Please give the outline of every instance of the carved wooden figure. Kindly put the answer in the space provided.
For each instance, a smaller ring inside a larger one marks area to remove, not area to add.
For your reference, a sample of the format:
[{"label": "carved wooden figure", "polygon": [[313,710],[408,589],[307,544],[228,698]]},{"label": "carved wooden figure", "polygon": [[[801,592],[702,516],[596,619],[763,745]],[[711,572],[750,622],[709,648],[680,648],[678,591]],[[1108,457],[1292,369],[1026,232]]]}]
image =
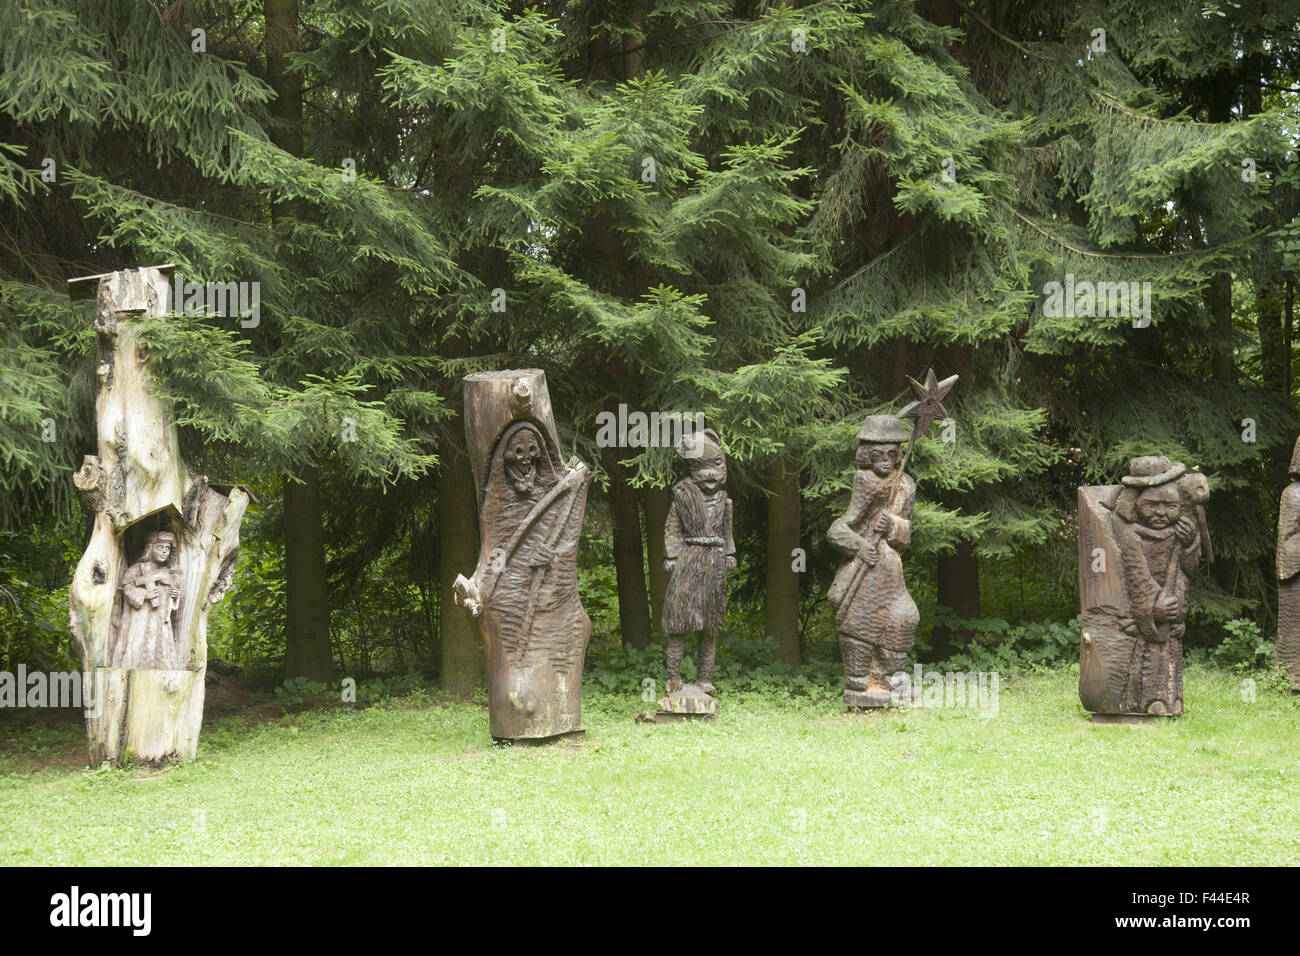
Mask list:
[{"label": "carved wooden figure", "polygon": [[[896,417],[888,415],[869,416],[859,432],[855,474],[849,508],[828,530],[828,541],[849,559],[838,571],[827,596],[834,609],[845,672],[844,704],[851,708],[881,708],[893,704],[892,676],[904,671],[919,620],[918,610],[906,587],[900,554],[909,546],[916,485],[904,470],[916,441],[934,421],[949,419],[943,400],[959,378],[955,375],[939,381],[929,368],[924,384],[908,377],[917,398]],[[899,419],[913,419],[910,436]],[[908,441],[906,454],[901,448]]]},{"label": "carved wooden figure", "polygon": [[[687,462],[688,474],[674,485],[664,533],[665,568],[670,574],[663,605],[663,627],[668,636],[666,697],[659,702],[661,711],[709,715],[717,713],[716,690],[711,681],[716,652],[716,638],[724,626],[726,573],[736,567],[732,525],[732,503],[725,491],[727,475],[725,457],[715,430],[708,429],[685,436],[677,447],[677,454]],[[684,686],[681,677],[685,635],[699,633],[695,682]]]},{"label": "carved wooden figure", "polygon": [[468,449],[480,506],[480,558],[471,579],[458,574],[455,584],[456,599],[476,620],[484,645],[489,694],[489,728],[493,737],[515,739],[552,737],[581,730],[581,683],[586,650],[593,627],[580,601],[577,578],[577,554],[591,474],[575,456],[565,464],[561,458],[545,376],[539,369],[475,373],[464,378]]},{"label": "carved wooden figure", "polygon": [[1279,514],[1276,562],[1278,581],[1278,631],[1276,649],[1278,663],[1286,670],[1293,690],[1300,692],[1300,439],[1297,439],[1288,472],[1293,480],[1282,493]]},{"label": "carved wooden figure", "polygon": [[1213,560],[1204,511],[1209,489],[1205,475],[1187,472],[1185,465],[1161,456],[1143,456],[1131,460],[1130,472],[1119,486],[1084,486],[1079,488],[1079,573],[1082,619],[1080,685],[1081,700],[1096,720],[1173,716],[1183,712],[1182,655],[1190,572],[1199,564],[1203,551],[1208,560]]},{"label": "carved wooden figure", "polygon": [[837,573],[827,596],[835,612],[845,672],[844,702],[848,707],[886,707],[892,702],[890,676],[905,670],[920,614],[904,582],[901,553],[910,543],[916,482],[902,472],[902,446],[909,434],[894,415],[868,416],[858,436],[857,464],[849,510],[833,522],[827,534],[831,545],[850,558]]},{"label": "carved wooden figure", "polygon": [[95,328],[98,334],[97,455],[86,457],[73,482],[96,513],[91,540],[76,570],[70,588],[70,628],[82,663],[90,762],[122,765],[129,750],[135,759],[155,765],[194,759],[202,719],[206,671],[208,614],[231,585],[248,493],[237,486],[212,487],[204,476],[191,474],[181,458],[171,409],[151,391],[145,378],[150,359],[140,346],[134,316],[166,313],[170,266],[128,270],[70,281],[73,298],[96,296]]}]

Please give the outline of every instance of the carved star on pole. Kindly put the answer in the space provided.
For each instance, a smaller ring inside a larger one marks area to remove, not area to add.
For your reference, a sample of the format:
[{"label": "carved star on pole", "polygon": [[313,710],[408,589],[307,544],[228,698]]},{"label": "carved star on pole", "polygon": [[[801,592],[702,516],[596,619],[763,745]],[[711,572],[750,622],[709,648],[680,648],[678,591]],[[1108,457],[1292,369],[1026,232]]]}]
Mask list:
[{"label": "carved star on pole", "polygon": [[913,434],[913,441],[925,431],[934,420],[950,418],[942,403],[943,399],[957,381],[959,376],[953,375],[941,381],[937,380],[932,367],[927,371],[924,385],[908,376],[908,380],[919,399],[910,404],[898,414],[899,418],[910,418],[914,419]]}]

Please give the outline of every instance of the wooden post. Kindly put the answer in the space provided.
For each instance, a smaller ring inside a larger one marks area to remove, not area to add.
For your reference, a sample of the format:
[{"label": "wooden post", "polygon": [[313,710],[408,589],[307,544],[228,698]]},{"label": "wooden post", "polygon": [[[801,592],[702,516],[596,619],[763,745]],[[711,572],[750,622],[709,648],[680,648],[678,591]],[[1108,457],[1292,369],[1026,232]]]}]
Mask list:
[{"label": "wooden post", "polygon": [[90,763],[123,766],[128,757],[156,766],[194,759],[202,720],[207,652],[206,632],[208,613],[230,588],[239,542],[238,531],[250,496],[240,487],[213,488],[204,476],[190,474],[181,457],[170,407],[150,391],[145,373],[151,360],[140,346],[132,316],[161,314],[168,310],[169,266],[122,271],[69,281],[72,298],[96,296],[95,326],[99,343],[97,417],[98,455],[86,456],[73,481],[95,512],[94,532],[70,586],[70,623],[75,647],[81,655]]}]

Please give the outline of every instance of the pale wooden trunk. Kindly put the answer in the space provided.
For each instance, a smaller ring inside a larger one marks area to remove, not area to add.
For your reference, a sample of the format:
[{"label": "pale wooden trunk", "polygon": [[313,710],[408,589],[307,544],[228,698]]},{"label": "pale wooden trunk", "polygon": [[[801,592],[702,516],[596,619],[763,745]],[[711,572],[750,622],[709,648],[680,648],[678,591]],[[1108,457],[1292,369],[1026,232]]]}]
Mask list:
[{"label": "pale wooden trunk", "polygon": [[1115,624],[1126,612],[1128,602],[1124,590],[1119,548],[1110,527],[1110,517],[1121,486],[1079,486],[1078,493],[1079,588],[1081,605],[1080,696],[1085,709],[1095,713],[1120,714],[1128,663],[1134,640]]},{"label": "pale wooden trunk", "polygon": [[[99,340],[99,390],[97,399],[98,455],[87,456],[73,481],[96,513],[92,538],[75,572],[70,589],[70,628],[82,661],[84,684],[95,695],[85,702],[90,764],[123,765],[128,758],[155,765],[194,759],[202,720],[207,653],[207,617],[230,585],[239,542],[239,527],[250,498],[239,486],[217,491],[204,476],[190,474],[181,458],[170,408],[150,391],[146,377],[148,361],[130,319],[137,314],[161,315],[168,307],[166,268],[144,268],[73,281],[74,297],[93,281],[96,300],[95,326]],[[179,599],[170,622],[180,668],[148,669],[112,666],[121,606],[119,591],[124,574],[140,557],[148,533],[170,531],[175,539],[172,562],[180,570]]]}]

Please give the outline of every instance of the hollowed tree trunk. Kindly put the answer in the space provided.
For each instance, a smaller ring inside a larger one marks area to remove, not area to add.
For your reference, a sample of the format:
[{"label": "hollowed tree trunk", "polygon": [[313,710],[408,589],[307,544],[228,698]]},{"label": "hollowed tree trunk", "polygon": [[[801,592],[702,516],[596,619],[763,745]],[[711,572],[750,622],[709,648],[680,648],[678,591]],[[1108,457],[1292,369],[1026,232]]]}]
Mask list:
[{"label": "hollowed tree trunk", "polygon": [[[143,268],[73,281],[73,295],[88,294],[93,281],[97,300],[94,323],[99,339],[99,389],[96,404],[98,455],[87,456],[73,481],[96,513],[93,534],[70,585],[70,622],[74,643],[81,656],[90,763],[122,766],[128,757],[154,765],[194,759],[202,720],[206,667],[208,614],[230,587],[248,495],[241,487],[213,488],[204,476],[190,474],[181,458],[171,409],[149,389],[145,376],[149,360],[140,346],[132,317],[141,313],[156,315],[167,311],[168,277],[163,268]],[[169,557],[155,562],[151,542],[171,544]]]}]

